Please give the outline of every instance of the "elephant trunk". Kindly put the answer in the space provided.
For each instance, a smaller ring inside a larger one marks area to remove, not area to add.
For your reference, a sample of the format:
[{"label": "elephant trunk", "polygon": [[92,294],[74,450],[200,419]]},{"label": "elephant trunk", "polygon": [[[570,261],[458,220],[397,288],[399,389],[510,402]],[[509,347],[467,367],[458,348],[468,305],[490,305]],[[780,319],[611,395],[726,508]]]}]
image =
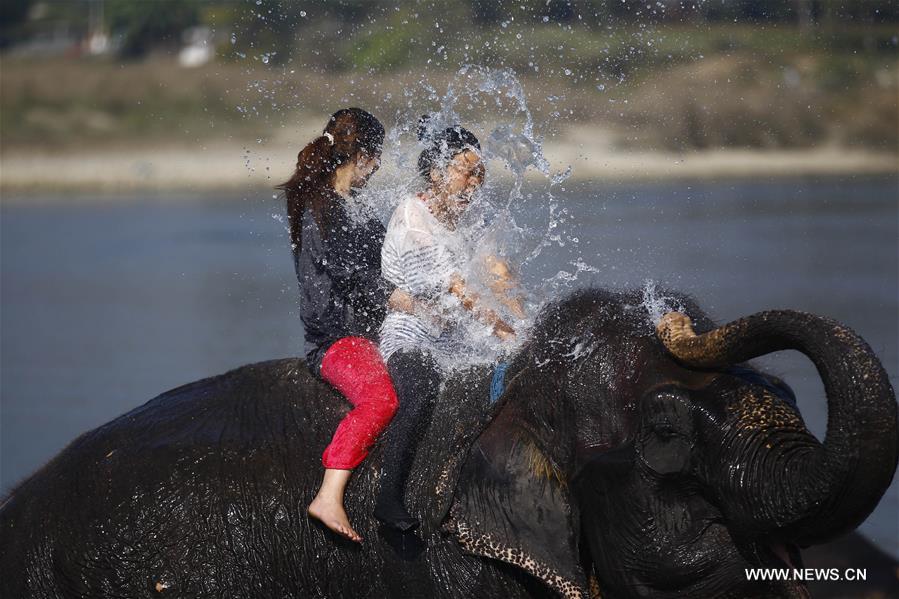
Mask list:
[{"label": "elephant trunk", "polygon": [[854,332],[832,320],[796,311],[768,311],[749,316],[699,336],[693,332],[689,318],[679,313],[667,313],[658,326],[659,337],[670,352],[685,365],[702,368],[724,367],[776,351],[796,349],[811,359],[823,380],[828,406],[827,434],[822,446],[798,423],[797,431],[778,430],[784,419],[751,413],[736,426],[735,436],[757,440],[741,446],[750,456],[733,456],[738,463],[723,464],[731,487],[756,525],[761,522],[767,533],[805,546],[822,542],[854,529],[871,513],[889,485],[896,468],[899,443],[896,400],[886,372],[868,345]]}]

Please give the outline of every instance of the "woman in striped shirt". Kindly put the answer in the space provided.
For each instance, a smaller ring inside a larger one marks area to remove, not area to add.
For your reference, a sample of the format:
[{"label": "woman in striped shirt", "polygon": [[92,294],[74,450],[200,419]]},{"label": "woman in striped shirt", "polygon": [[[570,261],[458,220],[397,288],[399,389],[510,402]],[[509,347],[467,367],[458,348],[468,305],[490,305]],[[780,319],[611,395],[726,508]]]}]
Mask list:
[{"label": "woman in striped shirt", "polygon": [[[425,191],[406,197],[396,209],[388,225],[381,253],[382,276],[390,283],[406,293],[404,304],[392,304],[381,327],[379,343],[398,396],[399,409],[387,433],[381,488],[374,515],[385,524],[404,532],[412,530],[420,523],[404,508],[403,497],[406,480],[420,436],[427,427],[434,402],[438,396],[442,375],[440,363],[447,358],[476,357],[479,351],[455,324],[462,311],[468,311],[501,339],[513,339],[515,331],[492,310],[485,308],[477,295],[469,290],[461,273],[470,258],[457,226],[473,195],[483,182],[485,173],[478,140],[470,131],[456,125],[430,136],[428,148],[420,154],[418,167],[427,184]],[[500,260],[492,259],[487,266],[508,291],[508,271]],[[497,298],[518,318],[525,317],[520,301],[501,292]]]}]

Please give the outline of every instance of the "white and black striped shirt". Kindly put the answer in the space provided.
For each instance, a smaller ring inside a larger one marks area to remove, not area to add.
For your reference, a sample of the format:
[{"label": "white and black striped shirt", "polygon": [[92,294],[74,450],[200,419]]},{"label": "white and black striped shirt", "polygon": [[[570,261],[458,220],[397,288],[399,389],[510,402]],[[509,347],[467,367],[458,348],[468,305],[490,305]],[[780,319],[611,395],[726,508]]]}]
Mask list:
[{"label": "white and black striped shirt", "polygon": [[[459,272],[467,262],[464,243],[458,232],[449,230],[436,219],[420,196],[412,194],[401,202],[390,219],[381,252],[383,278],[416,298],[426,300],[434,305],[451,303],[455,300],[448,291],[452,275]],[[380,351],[385,361],[398,349],[421,349],[430,351],[437,356],[450,351],[451,342],[445,330],[446,324],[437,317],[431,318],[390,310],[383,322],[380,333]]]}]

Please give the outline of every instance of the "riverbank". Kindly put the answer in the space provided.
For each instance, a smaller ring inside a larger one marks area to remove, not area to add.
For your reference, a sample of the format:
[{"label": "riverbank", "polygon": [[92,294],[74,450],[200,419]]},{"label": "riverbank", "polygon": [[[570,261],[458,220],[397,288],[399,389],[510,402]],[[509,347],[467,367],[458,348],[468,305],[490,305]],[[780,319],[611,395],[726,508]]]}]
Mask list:
[{"label": "riverbank", "polygon": [[[177,145],[140,148],[122,147],[63,153],[44,151],[6,153],[0,157],[0,189],[4,202],[37,193],[59,192],[210,191],[274,186],[290,174],[297,148],[285,143],[254,147],[237,143],[186,147]],[[862,175],[899,174],[899,154],[833,147],[802,150],[780,150],[764,151],[725,149],[676,153],[657,151],[618,151],[605,145],[587,143],[568,137],[546,142],[545,151],[554,171],[563,171],[571,166],[571,179],[615,182],[690,179],[765,178],[785,176]]]},{"label": "riverbank", "polygon": [[[222,60],[188,71],[169,56],[128,63],[113,60],[21,59],[4,55],[0,97],[0,189],[5,195],[53,192],[210,191],[272,186],[288,176],[301,144],[316,135],[335,105],[356,104],[388,118],[388,126],[418,118],[421,112],[447,108],[445,90],[454,89],[461,99],[454,108],[461,120],[472,125],[521,120],[519,101],[524,102],[555,173],[571,167],[574,180],[628,181],[645,180],[749,178],[791,175],[867,175],[899,173],[896,96],[899,85],[899,63],[885,52],[860,55],[841,46],[823,54],[786,36],[780,42],[792,51],[765,58],[734,42],[724,50],[694,48],[679,60],[624,61],[628,69],[612,82],[544,66],[539,74],[515,64],[515,102],[508,94],[472,96],[474,90],[493,83],[472,79],[455,68],[394,68],[381,71],[344,71]],[[577,51],[579,69],[605,52],[600,46]],[[664,39],[695,43],[694,34],[672,28]],[[761,44],[758,32],[726,29],[728,37],[742,32]],[[491,168],[492,177],[503,169]]]},{"label": "riverbank", "polygon": [[[389,127],[416,120],[421,112],[447,109],[446,89],[460,95],[453,110],[486,141],[488,123],[520,123],[522,101],[555,173],[571,167],[573,180],[625,181],[839,175],[878,175],[899,173],[896,92],[899,87],[899,65],[893,56],[881,51],[859,55],[853,48],[835,47],[823,53],[784,34],[781,53],[764,57],[735,41],[714,52],[715,43],[700,52],[693,31],[671,29],[664,39],[680,39],[693,49],[678,60],[624,61],[628,69],[612,82],[543,65],[540,73],[515,65],[513,102],[507,93],[471,94],[480,87],[494,84],[461,74],[458,69],[405,67],[378,71],[339,71],[287,65],[264,65],[254,60],[220,61],[187,71],[170,57],[160,56],[134,63],[111,60],[21,59],[4,55],[0,100],[0,189],[5,196],[51,192],[211,191],[273,186],[288,176],[302,143],[316,135],[335,106],[356,104],[384,117]],[[605,56],[604,46],[577,51],[579,69],[587,69],[590,57]],[[726,29],[727,36],[745,34],[755,41],[752,49],[765,46],[755,30]],[[503,169],[489,169],[495,178]]]}]

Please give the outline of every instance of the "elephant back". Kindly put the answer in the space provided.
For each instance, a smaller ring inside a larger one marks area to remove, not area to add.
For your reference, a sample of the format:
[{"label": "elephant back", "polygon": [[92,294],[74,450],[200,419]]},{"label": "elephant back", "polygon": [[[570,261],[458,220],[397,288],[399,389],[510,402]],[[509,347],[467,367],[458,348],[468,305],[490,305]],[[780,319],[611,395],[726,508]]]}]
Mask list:
[{"label": "elephant back", "polygon": [[[430,586],[453,568],[469,568],[461,579],[465,585],[506,584],[500,568],[486,562],[465,558],[440,529],[468,448],[492,417],[497,404],[491,404],[489,367],[454,373],[445,385],[414,462],[407,489],[407,504],[422,520],[421,535],[429,550],[412,563],[385,545],[372,514],[380,480],[381,442],[377,443],[349,482],[345,505],[358,531],[368,540],[362,550],[330,533],[304,514],[322,477],[321,454],[350,405],[338,393],[310,373],[301,359],[284,359],[249,365],[169,391],[75,440],[53,460],[14,490],[0,511],[1,570],[26,573],[0,581],[0,596],[45,596],[34,592],[36,581],[50,589],[66,588],[75,596],[156,596],[161,589],[202,596],[228,595],[251,584],[264,584],[266,596],[291,596],[298,588],[310,591],[309,596],[345,596],[348,588],[368,588],[378,596],[439,595],[441,586]],[[370,572],[405,571],[405,576],[371,579]],[[310,556],[329,555],[327,567],[316,567]],[[476,585],[462,594],[477,595]],[[335,569],[346,575],[334,578]]]},{"label": "elephant back", "polygon": [[[225,544],[225,535],[246,535],[271,525],[285,536],[285,544],[300,544],[308,523],[296,527],[303,506],[320,473],[320,453],[349,406],[332,388],[314,377],[301,359],[284,359],[249,365],[168,391],[112,421],[77,438],[56,457],[12,491],[0,510],[0,544],[15,549],[3,552],[3,571],[23,571],[54,572],[61,586],[74,589],[81,596],[106,596],[110,580],[90,580],[85,571],[117,577],[122,596],[141,596],[150,579],[165,585],[167,573],[182,571],[184,563],[197,572],[196,584],[180,579],[181,588],[202,588],[199,576],[222,582],[250,572],[247,567],[259,558],[240,554],[251,545],[234,538]],[[0,588],[3,596],[31,596],[19,588]],[[225,570],[217,577],[201,564],[218,564]],[[167,539],[181,547],[177,552],[161,548]],[[281,551],[270,547],[275,566]]]}]

